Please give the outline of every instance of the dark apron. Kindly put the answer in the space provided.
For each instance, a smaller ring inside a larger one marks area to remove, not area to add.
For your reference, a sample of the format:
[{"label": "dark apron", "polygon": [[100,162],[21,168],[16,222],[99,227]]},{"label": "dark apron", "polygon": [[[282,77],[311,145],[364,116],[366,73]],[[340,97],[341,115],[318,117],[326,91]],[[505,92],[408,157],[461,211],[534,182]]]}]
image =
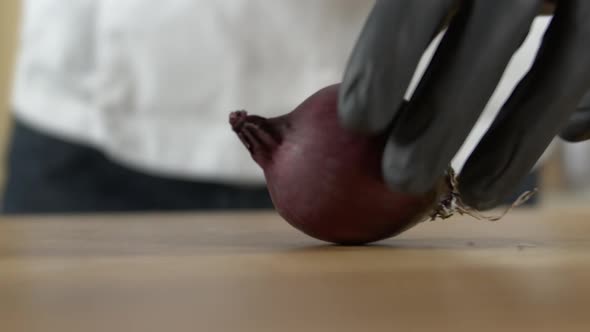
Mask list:
[{"label": "dark apron", "polygon": [[226,185],[211,182],[187,181],[148,175],[125,167],[110,160],[101,152],[89,147],[61,140],[42,133],[16,120],[12,128],[12,133],[7,158],[7,181],[0,208],[3,213],[69,213],[135,211],[215,210],[256,209],[272,209],[272,203],[265,187],[249,188]]}]

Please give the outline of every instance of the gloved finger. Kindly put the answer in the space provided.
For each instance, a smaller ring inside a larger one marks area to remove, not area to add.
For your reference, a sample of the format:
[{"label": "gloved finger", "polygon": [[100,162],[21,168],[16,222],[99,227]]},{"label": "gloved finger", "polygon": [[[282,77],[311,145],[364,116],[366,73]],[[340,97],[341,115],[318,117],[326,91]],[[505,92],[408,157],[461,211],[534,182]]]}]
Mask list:
[{"label": "gloved finger", "polygon": [[565,128],[560,132],[560,137],[567,141],[572,142],[579,142],[587,140],[590,140],[590,91],[588,91],[582,101],[578,106],[577,110],[570,118]]},{"label": "gloved finger", "polygon": [[457,15],[452,21],[427,70],[413,95],[407,108],[395,121],[391,137],[386,147],[383,161],[384,175],[387,182],[394,189],[405,192],[420,193],[428,191],[445,171],[453,158],[471,131],[496,88],[510,60],[527,36],[533,21],[541,9],[542,0],[525,0],[521,1],[505,0],[490,1],[486,0],[464,1]]},{"label": "gloved finger", "polygon": [[549,15],[553,14],[555,10],[556,0],[547,0],[543,1],[543,6],[541,12],[541,13],[545,15]]},{"label": "gloved finger", "polygon": [[555,136],[566,123],[590,85],[590,22],[590,1],[584,0],[559,1],[553,20],[544,38],[541,48],[530,71],[516,89],[464,167],[460,179],[460,189],[467,204],[479,209],[488,209],[500,204],[503,198],[508,197],[515,188],[531,169]]},{"label": "gloved finger", "polygon": [[349,60],[341,86],[339,100],[340,119],[345,127],[367,133],[377,133],[389,127],[397,111],[403,102],[403,98],[423,53],[433,39],[456,0],[424,0],[420,1],[404,0],[378,0],[366,22]]}]

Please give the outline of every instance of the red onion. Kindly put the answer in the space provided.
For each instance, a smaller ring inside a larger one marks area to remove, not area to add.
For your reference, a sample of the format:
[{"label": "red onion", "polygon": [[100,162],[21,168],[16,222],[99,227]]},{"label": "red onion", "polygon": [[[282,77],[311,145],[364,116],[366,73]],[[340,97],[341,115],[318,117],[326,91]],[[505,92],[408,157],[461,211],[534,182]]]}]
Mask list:
[{"label": "red onion", "polygon": [[429,218],[451,216],[455,202],[454,195],[453,175],[441,176],[440,185],[423,195],[412,195],[394,192],[385,185],[381,173],[381,158],[386,140],[385,135],[369,137],[346,130],[340,125],[337,114],[338,84],[322,89],[310,97],[290,113],[275,118],[265,118],[239,111],[230,114],[230,124],[259,166],[263,168],[269,191],[278,213],[291,225],[310,236],[324,241],[350,245],[365,244],[394,236]]}]

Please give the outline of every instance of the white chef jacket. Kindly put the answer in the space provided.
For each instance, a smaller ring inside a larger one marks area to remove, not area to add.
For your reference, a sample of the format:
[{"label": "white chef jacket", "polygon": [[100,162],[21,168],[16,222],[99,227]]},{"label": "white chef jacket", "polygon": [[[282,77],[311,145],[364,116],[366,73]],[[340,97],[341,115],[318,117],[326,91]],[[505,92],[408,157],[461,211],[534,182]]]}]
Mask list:
[{"label": "white chef jacket", "polygon": [[[344,0],[176,0],[158,1],[136,0],[24,0],[22,30],[12,98],[15,115],[23,122],[54,136],[96,147],[118,162],[145,172],[194,180],[203,179],[229,183],[256,184],[263,182],[262,173],[230,129],[227,122],[229,111],[243,108],[255,114],[268,116],[286,113],[319,88],[340,81],[348,57],[364,21],[372,6],[372,1]],[[512,64],[496,94],[463,151],[473,147],[511,89],[528,68],[536,50],[544,24],[544,20],[536,25],[536,29]],[[434,48],[436,42],[426,54],[416,75],[418,78]],[[461,152],[455,162],[459,167],[468,152]]]}]

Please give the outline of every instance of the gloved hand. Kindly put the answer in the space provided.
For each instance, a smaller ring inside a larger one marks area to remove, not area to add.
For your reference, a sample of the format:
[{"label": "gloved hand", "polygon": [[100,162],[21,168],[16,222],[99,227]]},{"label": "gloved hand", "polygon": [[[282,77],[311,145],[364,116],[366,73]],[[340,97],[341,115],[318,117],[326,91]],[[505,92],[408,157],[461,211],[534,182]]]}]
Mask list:
[{"label": "gloved hand", "polygon": [[[350,58],[340,93],[340,120],[348,128],[370,134],[389,131],[390,138],[384,152],[383,165],[384,178],[392,189],[412,193],[427,191],[446,169],[470,132],[498,84],[512,56],[527,36],[532,23],[544,4],[542,0],[463,0],[377,0]],[[501,203],[530,171],[551,141],[560,131],[566,140],[590,139],[590,93],[580,105],[580,100],[590,88],[590,0],[563,0],[558,2],[553,19],[531,70],[516,88],[492,125],[465,165],[460,176],[460,188],[465,202],[478,209],[489,209]],[[429,66],[409,101],[404,103],[404,96],[422,54],[446,22],[451,22]],[[579,104],[580,111],[574,114]]]},{"label": "gloved hand", "polygon": [[565,140],[571,142],[579,142],[581,141],[590,140],[590,90],[584,97],[581,103],[579,104],[578,109],[569,119],[568,123],[564,130],[561,131],[560,136]]}]

